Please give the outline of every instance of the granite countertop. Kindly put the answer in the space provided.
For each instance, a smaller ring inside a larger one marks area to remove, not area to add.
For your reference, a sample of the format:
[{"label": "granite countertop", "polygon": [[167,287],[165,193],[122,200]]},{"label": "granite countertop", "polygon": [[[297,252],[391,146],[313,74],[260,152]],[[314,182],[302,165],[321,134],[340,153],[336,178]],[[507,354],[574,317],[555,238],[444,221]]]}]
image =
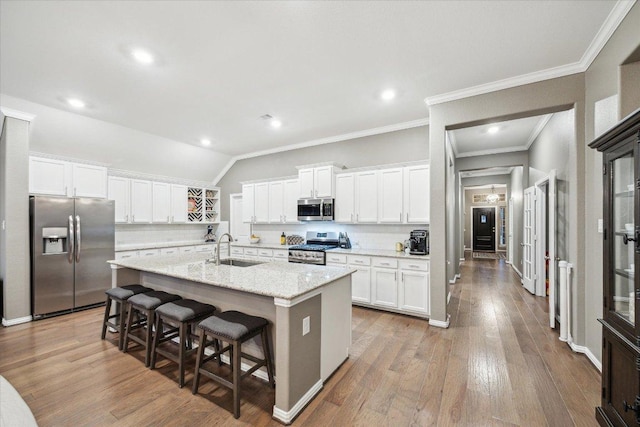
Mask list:
[{"label": "granite countertop", "polygon": [[336,280],[354,273],[355,269],[339,267],[314,266],[316,265],[273,262],[263,263],[247,267],[243,267],[223,265],[217,266],[213,263],[208,261],[210,254],[184,254],[125,259],[108,261],[110,264],[133,269],[192,281],[271,297],[290,300]]},{"label": "granite countertop", "polygon": [[[231,246],[244,247],[248,247],[262,249],[283,249],[288,250],[292,245],[282,245],[278,243],[263,243],[257,242],[259,243],[254,244],[247,242],[241,242],[235,241],[231,243]],[[222,243],[223,245],[226,241]]]},{"label": "granite countertop", "polygon": [[153,249],[157,249],[171,247],[191,246],[202,245],[215,245],[215,242],[205,242],[202,240],[198,240],[194,241],[185,241],[163,242],[148,243],[130,244],[115,244],[115,252],[124,251],[134,250]]},{"label": "granite countertop", "polygon": [[352,255],[377,256],[384,257],[390,257],[402,259],[406,259],[429,260],[429,255],[415,255],[407,254],[404,252],[398,252],[394,250],[368,249],[358,248],[346,249],[337,248],[327,251],[331,253],[336,253]]}]

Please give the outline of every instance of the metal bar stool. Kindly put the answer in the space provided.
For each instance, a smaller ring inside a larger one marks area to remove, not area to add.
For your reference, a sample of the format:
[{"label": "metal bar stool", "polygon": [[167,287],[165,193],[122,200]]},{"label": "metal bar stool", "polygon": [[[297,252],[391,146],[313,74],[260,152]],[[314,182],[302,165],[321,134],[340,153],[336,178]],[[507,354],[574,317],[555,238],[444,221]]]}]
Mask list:
[{"label": "metal bar stool", "polygon": [[[126,324],[126,332],[124,338],[123,347],[122,351],[126,353],[128,350],[129,338],[145,347],[145,366],[148,367],[150,363],[150,357],[152,341],[152,331],[155,309],[163,304],[181,299],[179,295],[172,294],[162,291],[153,291],[148,293],[138,294],[133,296],[128,299],[128,305],[129,307]],[[135,331],[139,329],[145,329],[143,337],[136,335]],[[133,317],[134,313],[138,314],[138,319],[133,323]]]},{"label": "metal bar stool", "polygon": [[[152,291],[154,290],[138,284],[133,284],[109,289],[105,292],[107,296],[101,336],[102,341],[106,336],[107,327],[114,329],[119,333],[118,342],[118,349],[122,350],[124,341],[125,323],[127,312],[127,301],[131,296]],[[110,315],[112,302],[116,302],[116,314]],[[110,320],[117,319],[115,323]]]},{"label": "metal bar stool", "polygon": [[[268,321],[263,318],[249,315],[236,311],[227,311],[209,317],[198,324],[199,345],[197,355],[192,393],[197,394],[201,374],[224,386],[233,390],[233,413],[236,420],[240,415],[240,385],[242,377],[251,374],[262,366],[266,366],[270,386],[274,387],[273,373],[267,329]],[[228,350],[230,353],[230,358],[233,381],[231,382],[202,367],[207,361],[217,358],[220,363],[220,356]],[[264,359],[259,359],[251,355],[242,352],[241,344],[259,334],[261,335]],[[213,354],[205,358],[204,353],[207,335],[217,341],[222,341],[229,344],[220,350],[216,349]],[[243,374],[241,370],[241,361],[242,357],[256,363]]]},{"label": "metal bar stool", "polygon": [[[178,383],[181,389],[184,384],[184,372],[185,358],[194,352],[191,338],[195,338],[191,331],[191,326],[213,314],[216,309],[213,305],[203,303],[189,299],[182,299],[164,304],[156,308],[154,328],[155,332],[152,346],[150,368],[155,369],[157,354],[159,354],[179,365],[179,378]],[[167,345],[162,346],[162,343],[169,341],[179,336],[178,349],[177,354],[169,349]],[[165,330],[166,323],[170,327]]]}]

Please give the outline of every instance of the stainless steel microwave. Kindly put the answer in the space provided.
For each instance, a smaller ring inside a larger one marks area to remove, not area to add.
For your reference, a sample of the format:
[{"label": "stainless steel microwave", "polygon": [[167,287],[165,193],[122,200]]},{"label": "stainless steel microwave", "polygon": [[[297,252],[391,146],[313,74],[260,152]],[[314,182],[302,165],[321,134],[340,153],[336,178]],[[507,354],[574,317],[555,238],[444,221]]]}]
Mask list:
[{"label": "stainless steel microwave", "polygon": [[334,199],[330,198],[322,198],[320,199],[302,199],[298,200],[297,212],[298,212],[298,221],[334,221]]}]

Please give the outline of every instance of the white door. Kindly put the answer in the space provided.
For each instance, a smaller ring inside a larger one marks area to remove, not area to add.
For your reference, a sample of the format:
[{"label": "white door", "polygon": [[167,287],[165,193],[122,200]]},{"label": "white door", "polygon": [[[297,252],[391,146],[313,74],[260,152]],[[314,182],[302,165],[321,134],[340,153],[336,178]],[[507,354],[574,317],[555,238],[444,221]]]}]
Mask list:
[{"label": "white door", "polygon": [[401,280],[399,286],[399,309],[429,314],[429,274],[426,272],[422,272],[406,270],[400,270]]},{"label": "white door", "polygon": [[284,195],[284,181],[274,181],[268,183],[268,206],[269,204],[268,213],[268,223],[284,223],[283,215]]},{"label": "white door", "polygon": [[29,161],[29,193],[34,194],[55,195],[68,196],[68,188],[71,182],[71,173],[69,164],[63,161],[51,159],[30,156]]},{"label": "white door", "polygon": [[152,219],[152,188],[151,181],[132,179],[131,182],[131,222],[136,223],[150,223]]},{"label": "white door", "polygon": [[349,223],[354,221],[355,203],[354,174],[337,174],[336,179],[335,215],[334,221],[338,222]]},{"label": "white door", "polygon": [[535,294],[535,276],[536,272],[535,268],[536,240],[535,220],[536,206],[535,187],[530,187],[524,190],[523,234],[523,285],[530,293]]},{"label": "white door", "polygon": [[556,253],[556,232],[557,186],[556,170],[552,170],[549,175],[548,192],[548,219],[549,241],[548,243],[549,253],[549,312],[550,327],[555,328],[556,288],[556,270],[557,266]]},{"label": "white door", "polygon": [[536,234],[536,251],[535,256],[536,276],[535,296],[546,297],[546,280],[547,276],[546,265],[547,232],[546,215],[546,185],[539,185],[537,182],[535,187],[536,201],[536,212],[535,216],[536,222],[535,226]]},{"label": "white door", "polygon": [[107,198],[107,167],[79,164],[72,164],[73,187],[72,196],[79,197]]},{"label": "white door", "polygon": [[333,166],[322,166],[314,169],[314,179],[315,197],[333,197],[334,193],[333,174]]},{"label": "white door", "polygon": [[372,296],[373,304],[386,307],[397,308],[398,306],[398,290],[397,269],[380,268],[373,268],[371,273],[372,275],[372,286],[373,292]]},{"label": "white door", "polygon": [[293,179],[284,181],[283,213],[283,218],[285,223],[297,223],[297,202],[300,190],[299,189],[299,183],[298,179]]},{"label": "white door", "polygon": [[249,236],[251,233],[251,224],[243,221],[243,194],[230,194],[230,220],[229,231],[235,240],[248,241]]},{"label": "white door", "polygon": [[171,184],[171,223],[187,223],[188,200],[187,193],[187,187],[183,185]]},{"label": "white door", "polygon": [[155,223],[168,223],[170,220],[170,203],[171,199],[170,192],[170,183],[152,182],[152,221]]},{"label": "white door", "polygon": [[514,251],[513,244],[513,234],[514,228],[513,213],[514,205],[513,198],[510,198],[508,208],[509,209],[507,219],[508,217],[508,263],[513,264],[513,255]]},{"label": "white door", "polygon": [[403,223],[403,168],[389,169],[381,170],[379,177],[379,221],[382,223]]},{"label": "white door", "polygon": [[254,218],[256,223],[269,223],[269,185],[268,181],[263,183],[258,183],[254,184]]},{"label": "white door", "polygon": [[355,213],[356,215],[355,222],[362,223],[376,223],[378,220],[378,171],[368,171],[356,174],[355,187],[355,191],[356,195],[355,199],[356,205]]},{"label": "white door", "polygon": [[302,198],[310,198],[314,197],[314,169],[303,169],[299,170],[299,196]]},{"label": "white door", "polygon": [[404,168],[404,222],[409,223],[418,223],[422,224],[429,223],[430,211],[430,177],[428,164],[427,165],[411,166]]},{"label": "white door", "polygon": [[369,267],[351,266],[357,268],[356,272],[352,274],[352,302],[359,302],[369,304],[371,303],[371,271]]},{"label": "white door", "polygon": [[130,214],[130,179],[121,177],[112,177],[114,176],[108,178],[108,197],[110,200],[114,200],[115,218],[115,223],[128,223]]}]

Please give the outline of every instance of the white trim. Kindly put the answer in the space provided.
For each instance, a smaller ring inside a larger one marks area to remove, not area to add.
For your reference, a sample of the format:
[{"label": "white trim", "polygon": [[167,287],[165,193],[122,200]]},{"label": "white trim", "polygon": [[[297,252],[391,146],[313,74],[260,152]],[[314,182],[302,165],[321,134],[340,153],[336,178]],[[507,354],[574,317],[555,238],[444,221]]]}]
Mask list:
[{"label": "white trim", "polygon": [[451,315],[447,314],[447,319],[446,321],[442,321],[429,318],[429,325],[432,326],[442,328],[448,328],[450,324],[450,316]]},{"label": "white trim", "polygon": [[[154,174],[150,174],[119,169],[108,168],[108,176],[113,176],[134,179],[138,179],[154,181],[159,181],[171,184],[176,184],[194,187],[200,187],[210,189],[220,189],[210,183],[212,182],[204,181],[198,181],[166,176]],[[45,155],[46,157],[57,158],[50,155]],[[81,163],[89,163],[83,160],[82,159]],[[66,160],[63,158],[59,158],[61,160]]]},{"label": "white trim", "polygon": [[554,114],[547,114],[541,118],[536,126],[532,131],[526,144],[526,150],[528,151],[530,147],[533,143],[538,137],[542,131],[546,126]]},{"label": "white trim", "polygon": [[451,295],[451,292],[448,292],[447,299],[447,304],[449,304],[451,297],[452,293]]},{"label": "white trim", "polygon": [[80,159],[64,156],[57,155],[53,154],[29,151],[29,156],[39,157],[42,158],[58,160],[76,163],[91,165],[96,166],[107,167],[110,165],[107,163],[97,162],[88,160]]},{"label": "white trim", "polygon": [[635,0],[618,0],[579,62],[564,65],[492,82],[425,98],[425,103],[429,106],[457,100],[533,83],[583,72],[587,70],[635,3]]},{"label": "white trim", "polygon": [[213,185],[217,185],[224,176],[238,160],[246,159],[298,149],[338,142],[352,139],[381,134],[418,127],[429,125],[429,118],[406,122],[375,128],[324,138],[267,149],[239,155],[232,157],[213,181]]},{"label": "white trim", "polygon": [[591,351],[588,347],[584,346],[580,346],[574,343],[570,336],[568,344],[573,352],[585,354],[586,356],[597,369],[602,373],[602,364]]},{"label": "white trim", "polygon": [[13,118],[30,122],[34,120],[36,116],[35,114],[28,113],[1,106],[0,105],[0,110],[4,116]]},{"label": "white trim", "polygon": [[520,278],[522,279],[522,274],[515,265],[516,264],[511,263],[512,268],[513,268]]},{"label": "white trim", "polygon": [[12,326],[25,323],[31,322],[34,318],[30,315],[28,316],[22,317],[8,320],[4,318],[2,318],[2,325],[6,327]]},{"label": "white trim", "polygon": [[[282,298],[274,297],[274,305],[287,308],[291,307],[309,299],[321,294],[322,292],[322,286],[312,291],[296,297],[292,299],[286,299]],[[341,278],[345,276],[341,276]]]},{"label": "white trim", "polygon": [[277,420],[282,422],[287,425],[291,423],[295,418],[302,410],[313,398],[323,387],[322,380],[317,381],[288,412],[278,408],[274,404],[273,411],[273,417]]},{"label": "white trim", "polygon": [[[463,153],[457,156],[457,158],[462,158],[467,157],[489,155],[507,153],[525,151],[528,149],[524,146],[513,146],[508,148],[498,149],[493,148],[493,149],[478,150],[476,151]],[[477,176],[482,176],[481,174]]]}]

